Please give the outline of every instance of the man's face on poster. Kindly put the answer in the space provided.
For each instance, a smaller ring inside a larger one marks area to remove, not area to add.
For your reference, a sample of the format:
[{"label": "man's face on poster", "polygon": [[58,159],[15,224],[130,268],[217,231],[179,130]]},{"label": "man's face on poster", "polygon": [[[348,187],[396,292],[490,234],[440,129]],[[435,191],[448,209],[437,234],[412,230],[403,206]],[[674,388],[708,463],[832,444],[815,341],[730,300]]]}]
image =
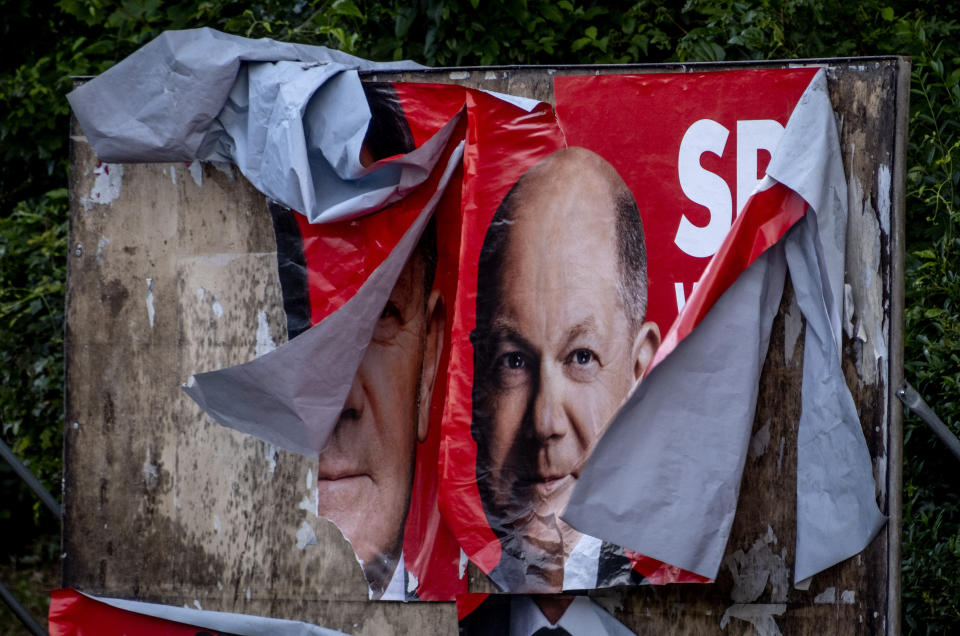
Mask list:
[{"label": "man's face on poster", "polygon": [[438,306],[438,294],[429,294],[424,281],[425,262],[416,252],[404,268],[376,325],[370,344],[358,369],[334,432],[319,455],[318,480],[318,513],[336,523],[363,563],[364,572],[373,592],[379,593],[389,580],[400,553],[414,474],[417,442],[426,439],[430,397],[440,346],[435,329],[442,335],[442,323],[431,325],[431,315],[442,321],[442,304]]},{"label": "man's face on poster", "polygon": [[[482,324],[479,310],[476,338],[485,360],[474,381],[483,386],[476,394],[474,430],[478,438],[478,478],[487,513],[503,526],[515,528],[537,549],[569,554],[573,532],[559,519],[583,466],[614,413],[647,366],[660,340],[655,326],[642,320],[624,288],[623,250],[617,247],[623,231],[617,210],[626,189],[610,165],[584,149],[569,149],[554,154],[530,170],[514,189],[509,214],[493,223],[505,223],[494,281],[488,281],[495,291],[488,324]],[[481,268],[480,277],[490,274]]]}]

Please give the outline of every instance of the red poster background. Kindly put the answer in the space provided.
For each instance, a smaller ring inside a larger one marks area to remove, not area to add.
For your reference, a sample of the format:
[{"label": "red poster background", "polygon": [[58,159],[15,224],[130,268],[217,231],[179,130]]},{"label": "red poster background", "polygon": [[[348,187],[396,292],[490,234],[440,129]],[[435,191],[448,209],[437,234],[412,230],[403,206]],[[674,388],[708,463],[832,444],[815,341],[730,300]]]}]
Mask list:
[{"label": "red poster background", "polygon": [[[707,152],[700,157],[701,167],[722,177],[730,189],[735,216],[737,195],[737,121],[774,120],[785,126],[796,104],[818,68],[750,70],[703,73],[556,77],[554,81],[557,117],[569,146],[583,146],[603,156],[616,168],[634,194],[643,220],[648,254],[649,290],[648,315],[665,334],[678,313],[674,282],[683,283],[686,299],[711,258],[689,256],[674,243],[682,214],[696,225],[706,225],[710,211],[686,197],[678,180],[678,152],[683,135],[694,122],[707,118],[730,130],[721,156]],[[757,179],[763,175],[771,155],[763,150],[758,158]]]}]

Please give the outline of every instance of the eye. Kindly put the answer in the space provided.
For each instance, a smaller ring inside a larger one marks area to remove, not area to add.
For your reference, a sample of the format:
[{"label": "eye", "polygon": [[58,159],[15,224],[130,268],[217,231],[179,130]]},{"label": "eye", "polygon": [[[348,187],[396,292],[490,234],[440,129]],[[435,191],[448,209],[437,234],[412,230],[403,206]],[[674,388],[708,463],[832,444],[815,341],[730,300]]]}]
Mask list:
[{"label": "eye", "polygon": [[373,334],[373,340],[381,343],[390,341],[396,336],[399,331],[402,324],[402,317],[399,309],[394,302],[388,301],[381,313]]},{"label": "eye", "polygon": [[496,384],[501,388],[513,388],[525,385],[529,381],[533,366],[529,355],[521,351],[514,350],[505,352],[498,356],[494,364],[493,374]]},{"label": "eye", "polygon": [[590,350],[584,349],[578,349],[571,353],[572,361],[579,365],[586,365],[596,360],[596,356]]},{"label": "eye", "polygon": [[380,317],[381,320],[389,318],[400,319],[400,313],[398,308],[392,301],[388,301],[383,310]]},{"label": "eye", "polygon": [[501,365],[512,370],[522,369],[526,367],[527,365],[525,358],[520,352],[511,352],[501,357]]},{"label": "eye", "polygon": [[570,352],[564,361],[567,375],[575,381],[582,382],[589,382],[595,378],[601,366],[599,358],[595,352],[589,349],[583,348],[579,348]]}]

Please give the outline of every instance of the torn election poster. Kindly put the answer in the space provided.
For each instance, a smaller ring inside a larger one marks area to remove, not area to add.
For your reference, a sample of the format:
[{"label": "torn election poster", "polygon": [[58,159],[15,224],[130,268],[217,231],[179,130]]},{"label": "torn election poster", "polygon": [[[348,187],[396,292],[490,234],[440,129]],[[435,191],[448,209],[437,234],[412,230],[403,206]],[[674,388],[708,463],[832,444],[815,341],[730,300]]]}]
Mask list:
[{"label": "torn election poster", "polygon": [[[321,513],[335,521],[353,545],[375,598],[450,599],[465,584],[457,546],[505,592],[552,592],[626,584],[709,580],[715,576],[730,532],[769,331],[789,266],[807,324],[798,480],[798,578],[859,551],[882,524],[863,437],[837,362],[842,279],[843,177],[823,71],[813,67],[700,73],[555,77],[553,106],[458,86],[398,83],[364,88],[347,67],[336,72],[237,54],[219,81],[229,83],[204,130],[188,132],[151,118],[154,143],[238,163],[256,186],[284,206],[274,206],[280,271],[291,341],[245,365],[198,374],[187,392],[219,422],[320,461]],[[123,63],[72,99],[82,125],[96,127],[96,86],[124,83]],[[110,119],[140,108],[121,99]],[[98,135],[105,151],[114,152],[110,132]],[[113,159],[151,160],[146,150]]]}]

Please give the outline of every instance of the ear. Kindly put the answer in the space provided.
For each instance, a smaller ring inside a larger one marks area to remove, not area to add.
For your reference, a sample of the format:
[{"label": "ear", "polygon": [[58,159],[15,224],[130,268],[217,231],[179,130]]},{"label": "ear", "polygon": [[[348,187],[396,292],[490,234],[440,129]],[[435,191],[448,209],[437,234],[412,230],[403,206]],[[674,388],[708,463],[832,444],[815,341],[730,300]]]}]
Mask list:
[{"label": "ear", "polygon": [[417,436],[419,443],[425,441],[429,428],[429,423],[433,390],[441,357],[445,327],[445,306],[443,297],[439,290],[433,289],[428,299],[426,311],[427,320],[423,362],[421,369],[420,388],[420,406],[417,425]]},{"label": "ear", "polygon": [[658,325],[655,323],[647,321],[639,329],[632,348],[632,358],[635,362],[634,367],[635,380],[638,381],[642,379],[654,357],[655,354],[661,342],[661,338]]}]

